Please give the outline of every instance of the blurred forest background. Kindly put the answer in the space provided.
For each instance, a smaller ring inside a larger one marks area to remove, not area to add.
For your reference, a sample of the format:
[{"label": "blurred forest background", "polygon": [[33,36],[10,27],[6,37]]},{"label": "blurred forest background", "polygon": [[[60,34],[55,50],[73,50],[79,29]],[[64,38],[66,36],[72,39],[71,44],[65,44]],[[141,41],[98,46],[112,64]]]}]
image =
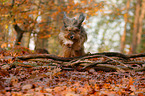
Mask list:
[{"label": "blurred forest background", "polygon": [[145,12],[145,0],[0,0],[0,48],[4,48],[8,49],[9,47],[13,47],[19,45],[28,48],[32,50],[41,48],[48,49],[49,53],[57,55],[61,53],[61,47],[58,41],[58,35],[60,31],[63,24],[62,20],[64,10],[68,16],[72,17],[77,16],[81,13],[83,13],[86,15],[86,19],[83,24],[87,32],[88,36],[88,40],[85,44],[85,48],[86,52],[97,52],[112,51],[116,51],[128,54],[145,52],[145,16],[144,18]]}]

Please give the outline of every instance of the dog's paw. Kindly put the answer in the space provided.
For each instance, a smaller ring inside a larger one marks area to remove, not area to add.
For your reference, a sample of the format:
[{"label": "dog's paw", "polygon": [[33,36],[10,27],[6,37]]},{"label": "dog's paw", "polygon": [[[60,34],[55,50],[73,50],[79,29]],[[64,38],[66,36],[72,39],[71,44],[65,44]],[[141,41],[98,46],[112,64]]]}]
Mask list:
[{"label": "dog's paw", "polygon": [[65,45],[69,48],[71,48],[73,44],[73,41],[67,40],[64,41],[64,45]]},{"label": "dog's paw", "polygon": [[66,44],[67,47],[70,48],[72,47],[72,44]]}]

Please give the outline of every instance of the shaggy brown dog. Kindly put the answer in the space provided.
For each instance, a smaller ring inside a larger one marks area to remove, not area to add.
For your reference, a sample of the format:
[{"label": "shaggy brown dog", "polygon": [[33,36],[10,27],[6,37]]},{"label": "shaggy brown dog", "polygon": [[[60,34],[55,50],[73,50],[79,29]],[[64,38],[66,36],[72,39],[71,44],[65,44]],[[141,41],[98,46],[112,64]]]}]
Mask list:
[{"label": "shaggy brown dog", "polygon": [[66,57],[73,57],[85,55],[84,48],[84,43],[87,39],[87,35],[83,27],[82,26],[82,22],[84,21],[85,17],[83,13],[81,14],[80,15],[78,19],[72,18],[67,17],[65,13],[64,12],[64,16],[63,21],[64,25],[61,32],[59,34],[59,40],[61,45],[63,49],[63,56]]}]

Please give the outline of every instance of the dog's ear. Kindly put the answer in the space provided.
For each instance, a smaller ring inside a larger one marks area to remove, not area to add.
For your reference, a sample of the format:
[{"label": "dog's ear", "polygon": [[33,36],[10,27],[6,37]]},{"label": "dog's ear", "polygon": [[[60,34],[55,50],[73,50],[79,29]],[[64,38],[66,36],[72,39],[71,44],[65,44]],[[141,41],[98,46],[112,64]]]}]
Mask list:
[{"label": "dog's ear", "polygon": [[66,12],[64,12],[63,23],[64,23],[64,27],[67,27],[68,25],[69,19],[66,15]]},{"label": "dog's ear", "polygon": [[83,20],[84,22],[85,17],[83,13],[81,13],[78,19],[78,27],[81,27]]}]

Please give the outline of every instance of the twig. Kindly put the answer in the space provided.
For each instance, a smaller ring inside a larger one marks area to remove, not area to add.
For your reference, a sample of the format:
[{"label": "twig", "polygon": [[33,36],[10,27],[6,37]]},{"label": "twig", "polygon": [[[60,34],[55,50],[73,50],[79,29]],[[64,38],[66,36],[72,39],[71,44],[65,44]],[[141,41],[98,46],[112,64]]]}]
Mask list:
[{"label": "twig", "polygon": [[94,55],[90,56],[86,56],[74,59],[69,62],[70,63],[71,63],[75,62],[79,60],[80,61],[86,59],[94,58],[98,58],[105,57],[104,55]]},{"label": "twig", "polygon": [[145,57],[145,53],[139,53],[141,54],[136,54],[128,55],[129,58],[133,58],[140,57]]},{"label": "twig", "polygon": [[113,59],[109,57],[105,57],[115,62],[116,63],[118,63],[123,66],[130,69],[134,69],[130,67],[119,61]]},{"label": "twig", "polygon": [[[74,65],[79,63],[80,60],[93,58],[102,57],[107,58],[110,62],[110,60],[123,66],[127,68],[132,69],[132,68],[126,65],[119,61],[113,59],[109,57],[102,55],[94,55],[90,56],[86,56],[79,59],[78,58],[79,61],[73,60],[69,62],[72,62],[77,61],[74,63],[68,65]],[[106,64],[108,61],[106,62],[105,60]],[[103,61],[102,63],[104,63]],[[100,61],[100,63],[101,63],[101,62]]]},{"label": "twig", "polygon": [[71,67],[75,66],[79,66],[78,65],[83,63],[92,64],[96,63],[97,64],[104,64],[108,62],[109,61],[111,60],[99,61],[84,61],[78,60],[75,62],[71,63],[67,63],[67,66],[73,66]]},{"label": "twig", "polygon": [[50,60],[42,59],[29,59],[29,61],[41,62],[46,63],[56,63],[61,64],[62,62],[61,61],[57,61],[49,59]]},{"label": "twig", "polygon": [[140,71],[145,71],[145,67],[141,67],[143,68],[137,68],[133,69],[137,72]]},{"label": "twig", "polygon": [[98,66],[96,67],[101,67],[105,68],[103,67],[108,68],[115,69],[116,71],[125,72],[124,70],[116,66],[107,64],[91,64],[88,66],[86,66],[81,69],[84,70],[89,69],[87,68],[94,66],[92,67]]},{"label": "twig", "polygon": [[104,55],[110,57],[119,57],[124,59],[129,60],[129,57],[127,55],[117,52],[102,52],[104,53],[99,53],[89,54],[86,56],[99,55]]},{"label": "twig", "polygon": [[19,56],[15,58],[17,59],[26,60],[30,59],[41,58],[47,58],[59,61],[67,61],[65,62],[72,60],[74,58],[69,58],[59,57],[55,55],[49,54],[31,54],[33,55],[29,55]]}]

